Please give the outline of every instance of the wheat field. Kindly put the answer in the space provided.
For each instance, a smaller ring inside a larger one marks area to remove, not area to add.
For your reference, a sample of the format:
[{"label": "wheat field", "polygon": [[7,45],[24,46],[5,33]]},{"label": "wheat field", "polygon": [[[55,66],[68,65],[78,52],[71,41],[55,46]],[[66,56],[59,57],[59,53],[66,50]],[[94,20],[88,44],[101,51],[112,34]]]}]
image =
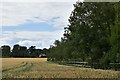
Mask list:
[{"label": "wheat field", "polygon": [[2,77],[5,78],[118,78],[119,76],[120,71],[119,73],[119,71],[108,70],[92,69],[88,68],[84,68],[69,66],[61,65],[50,62],[48,62],[46,58],[2,58]]}]

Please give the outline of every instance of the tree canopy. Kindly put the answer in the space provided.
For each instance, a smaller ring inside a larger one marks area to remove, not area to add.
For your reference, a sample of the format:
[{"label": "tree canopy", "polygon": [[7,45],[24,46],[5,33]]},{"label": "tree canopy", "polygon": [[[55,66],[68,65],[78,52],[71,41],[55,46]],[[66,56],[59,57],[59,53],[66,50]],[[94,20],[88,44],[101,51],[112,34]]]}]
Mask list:
[{"label": "tree canopy", "polygon": [[36,58],[39,57],[40,54],[45,54],[47,57],[47,55],[49,52],[49,50],[45,48],[41,49],[36,49],[35,46],[32,46],[27,49],[27,47],[25,46],[20,46],[19,44],[15,44],[13,47],[13,49],[10,49],[12,48],[8,45],[5,45],[1,46],[0,50],[2,51],[0,54],[2,54],[1,58],[2,56],[4,58],[5,57],[9,57],[22,58],[30,58],[28,57],[32,58]]},{"label": "tree canopy", "polygon": [[104,68],[108,68],[109,64],[113,62],[116,63],[116,62],[120,63],[120,22],[120,2],[116,3],[102,2],[101,3],[95,2],[76,2],[76,4],[74,4],[74,9],[71,14],[68,20],[69,22],[68,27],[65,27],[64,30],[64,36],[61,40],[61,41],[56,40],[55,42],[55,46],[50,49],[50,55],[53,55],[48,57],[50,58],[49,60],[57,61],[61,61],[66,60],[64,61],[73,60],[85,61],[89,63],[89,65],[96,67],[95,66],[94,64],[99,64],[98,66],[102,67],[102,64]]}]

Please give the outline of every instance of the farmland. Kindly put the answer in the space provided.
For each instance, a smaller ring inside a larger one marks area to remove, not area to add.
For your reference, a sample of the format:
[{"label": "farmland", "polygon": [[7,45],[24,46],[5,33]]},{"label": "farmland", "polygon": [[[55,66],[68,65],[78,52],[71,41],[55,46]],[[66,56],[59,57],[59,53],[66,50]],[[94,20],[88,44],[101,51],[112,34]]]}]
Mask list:
[{"label": "farmland", "polygon": [[46,58],[2,58],[2,77],[5,78],[117,78],[119,75],[119,71],[108,70],[92,69],[88,68],[84,68],[69,66],[61,65],[50,62],[48,62]]}]

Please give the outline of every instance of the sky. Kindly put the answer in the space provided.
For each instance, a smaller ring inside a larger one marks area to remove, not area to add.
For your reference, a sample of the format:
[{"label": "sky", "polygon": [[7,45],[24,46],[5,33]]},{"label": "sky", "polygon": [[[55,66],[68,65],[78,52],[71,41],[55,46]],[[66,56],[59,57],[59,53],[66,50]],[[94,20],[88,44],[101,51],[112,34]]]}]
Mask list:
[{"label": "sky", "polygon": [[10,45],[11,47],[16,44],[18,44],[22,46],[26,46],[28,47],[32,46],[36,46],[36,48],[49,48],[54,42],[54,41],[59,39],[60,40],[63,35],[64,31],[64,27],[65,27],[69,24],[68,21],[70,15],[72,10],[74,9],[73,4],[75,4],[77,0],[58,0],[60,1],[54,0],[1,0],[0,7],[0,31],[0,46],[5,45]]}]

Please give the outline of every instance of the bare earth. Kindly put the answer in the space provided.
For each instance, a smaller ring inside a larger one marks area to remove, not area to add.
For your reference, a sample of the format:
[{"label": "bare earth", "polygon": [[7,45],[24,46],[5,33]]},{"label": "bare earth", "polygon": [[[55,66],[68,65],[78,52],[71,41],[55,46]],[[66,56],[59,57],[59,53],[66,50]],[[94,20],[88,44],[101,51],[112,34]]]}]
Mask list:
[{"label": "bare earth", "polygon": [[54,63],[48,62],[47,63],[47,58],[2,58],[2,77],[5,78],[118,78],[118,77],[120,73],[119,71],[107,70],[94,69],[86,68],[82,68],[70,66],[60,65]]}]

